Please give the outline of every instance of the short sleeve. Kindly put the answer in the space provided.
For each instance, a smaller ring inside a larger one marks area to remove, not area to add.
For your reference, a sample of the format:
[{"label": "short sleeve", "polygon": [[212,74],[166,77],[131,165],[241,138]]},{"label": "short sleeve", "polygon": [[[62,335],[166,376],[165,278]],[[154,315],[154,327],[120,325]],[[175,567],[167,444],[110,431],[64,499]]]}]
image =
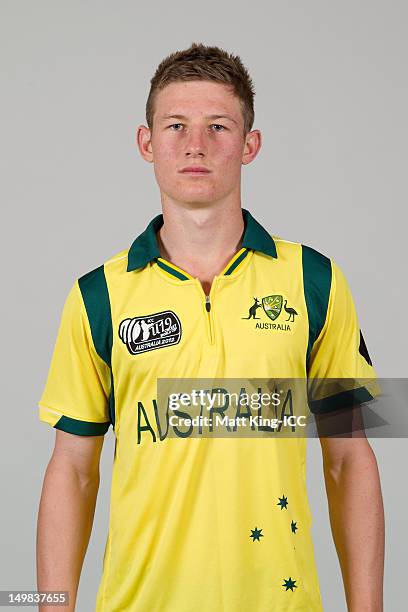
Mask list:
[{"label": "short sleeve", "polygon": [[313,413],[321,413],[364,403],[371,400],[380,394],[380,388],[377,379],[377,375],[373,365],[361,330],[353,298],[347,281],[341,268],[331,259],[331,282],[326,319],[319,335],[313,345],[308,365],[308,377],[310,381],[309,407]]},{"label": "short sleeve", "polygon": [[77,279],[68,294],[64,305],[46,382],[39,404],[39,419],[58,429],[71,433],[88,436],[105,434],[110,426],[109,409],[109,399],[111,387],[110,367],[97,353],[93,342],[90,324]]}]

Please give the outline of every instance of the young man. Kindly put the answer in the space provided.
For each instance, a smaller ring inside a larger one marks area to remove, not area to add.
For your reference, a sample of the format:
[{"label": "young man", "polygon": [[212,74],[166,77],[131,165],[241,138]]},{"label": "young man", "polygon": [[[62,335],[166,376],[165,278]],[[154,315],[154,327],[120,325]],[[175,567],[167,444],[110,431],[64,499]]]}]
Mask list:
[{"label": "young man", "polygon": [[[161,62],[152,81],[146,110],[148,127],[138,127],[137,142],[142,157],[153,165],[160,191],[162,210],[130,246],[74,282],[66,300],[45,389],[40,401],[40,419],[57,428],[55,449],[46,472],[38,520],[38,589],[69,590],[73,611],[81,569],[90,535],[99,482],[99,459],[105,433],[112,424],[116,438],[109,528],[96,612],[183,612],[322,611],[322,606],[311,537],[311,519],[305,484],[305,438],[278,439],[276,435],[210,437],[171,427],[160,416],[157,379],[309,378],[375,379],[346,279],[334,261],[309,247],[274,237],[241,205],[241,167],[253,161],[262,145],[260,130],[253,130],[253,84],[240,59],[216,47],[193,44],[189,49],[174,53]],[[376,460],[366,437],[321,438],[325,479],[333,534],[344,581],[349,612],[382,611],[383,541],[383,508]],[[372,397],[365,387],[320,398],[310,409],[322,414]]]}]

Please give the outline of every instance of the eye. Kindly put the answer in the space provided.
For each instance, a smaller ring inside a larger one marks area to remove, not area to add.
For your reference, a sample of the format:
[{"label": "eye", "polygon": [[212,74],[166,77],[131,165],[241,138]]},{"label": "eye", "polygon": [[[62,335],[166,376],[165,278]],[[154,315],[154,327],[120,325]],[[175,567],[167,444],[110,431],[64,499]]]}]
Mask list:
[{"label": "eye", "polygon": [[212,127],[221,128],[221,130],[214,130],[217,131],[222,131],[226,129],[225,126],[218,124],[212,124]]},{"label": "eye", "polygon": [[[182,124],[180,123],[174,123],[176,124],[172,124],[169,126],[167,127],[174,128],[174,126],[182,126]],[[175,129],[174,131],[181,131],[176,129]]]}]

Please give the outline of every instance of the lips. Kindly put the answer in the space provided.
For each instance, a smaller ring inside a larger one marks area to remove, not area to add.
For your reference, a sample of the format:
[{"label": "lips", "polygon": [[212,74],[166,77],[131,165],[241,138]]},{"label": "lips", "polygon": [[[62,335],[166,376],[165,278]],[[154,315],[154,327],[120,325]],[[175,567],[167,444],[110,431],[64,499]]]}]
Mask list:
[{"label": "lips", "polygon": [[211,171],[204,167],[200,166],[190,166],[192,167],[187,167],[183,168],[180,172],[182,173],[195,174],[207,174]]}]

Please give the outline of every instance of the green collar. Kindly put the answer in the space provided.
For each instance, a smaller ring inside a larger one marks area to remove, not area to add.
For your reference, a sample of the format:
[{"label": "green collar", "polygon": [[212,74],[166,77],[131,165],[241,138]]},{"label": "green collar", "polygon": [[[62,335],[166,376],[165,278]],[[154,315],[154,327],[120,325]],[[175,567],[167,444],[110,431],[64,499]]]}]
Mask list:
[{"label": "green collar", "polygon": [[[163,214],[159,214],[152,219],[144,231],[135,239],[130,248],[128,254],[128,263],[127,272],[144,267],[147,263],[161,256],[157,242],[156,233],[163,224]],[[243,218],[245,227],[242,242],[241,248],[246,247],[273,257],[277,259],[277,253],[275,243],[273,239],[267,231],[246,209],[242,209]]]}]

